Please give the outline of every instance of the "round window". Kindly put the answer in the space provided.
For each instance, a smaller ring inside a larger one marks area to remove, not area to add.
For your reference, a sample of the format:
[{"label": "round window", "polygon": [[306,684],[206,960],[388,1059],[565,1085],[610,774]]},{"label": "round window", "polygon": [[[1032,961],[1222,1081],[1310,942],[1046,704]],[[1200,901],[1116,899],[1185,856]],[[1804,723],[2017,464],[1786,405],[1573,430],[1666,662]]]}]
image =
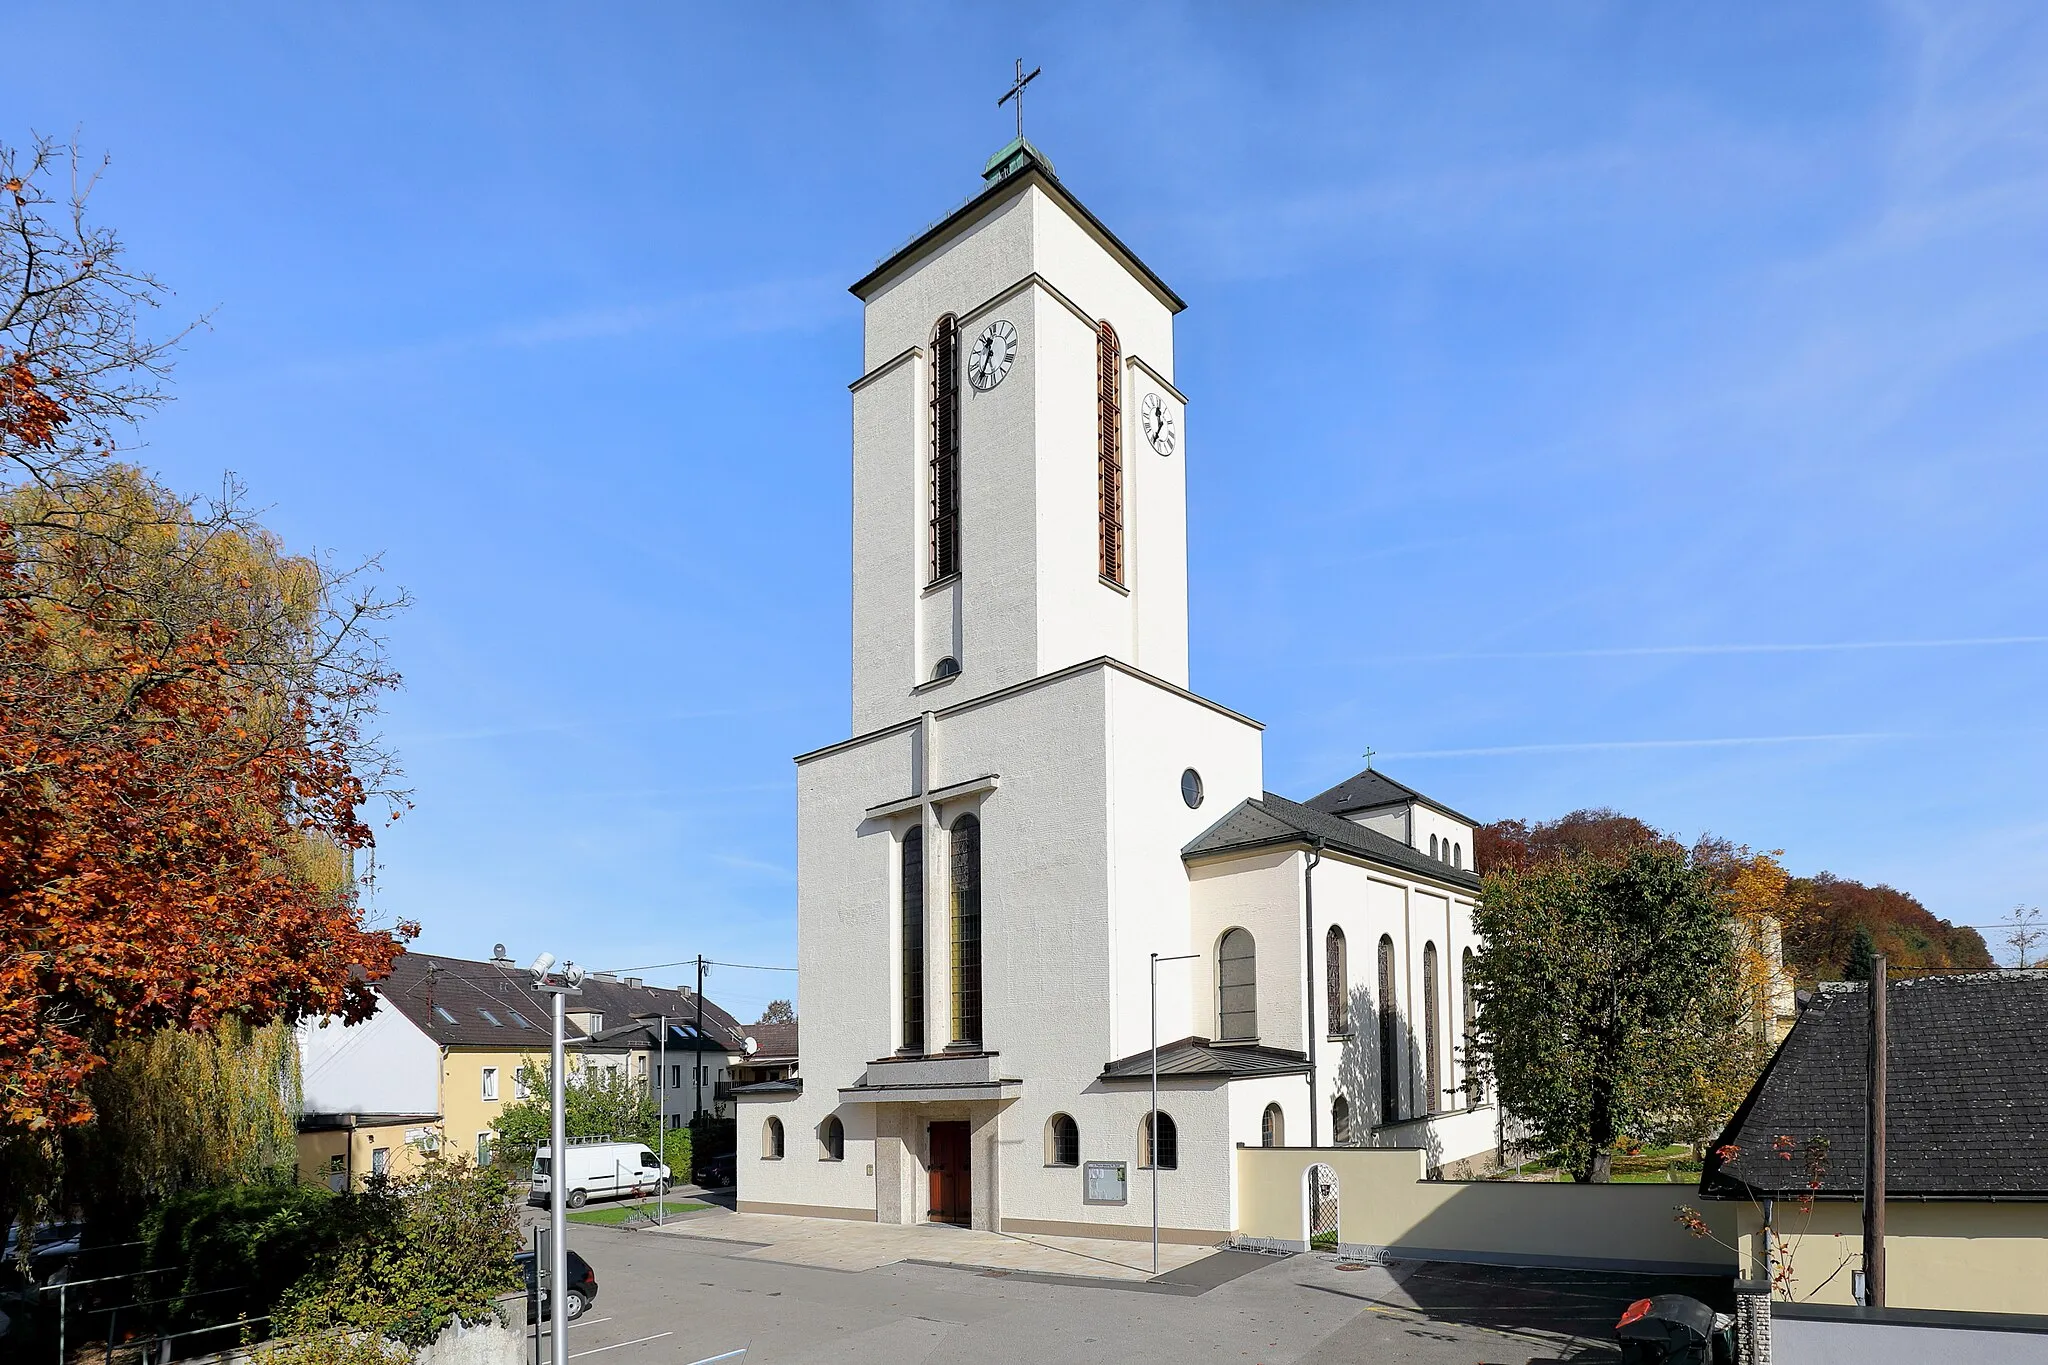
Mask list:
[{"label": "round window", "polygon": [[1187,806],[1192,809],[1197,808],[1202,804],[1204,797],[1203,781],[1200,775],[1194,768],[1187,768],[1182,775],[1180,785],[1183,798]]}]

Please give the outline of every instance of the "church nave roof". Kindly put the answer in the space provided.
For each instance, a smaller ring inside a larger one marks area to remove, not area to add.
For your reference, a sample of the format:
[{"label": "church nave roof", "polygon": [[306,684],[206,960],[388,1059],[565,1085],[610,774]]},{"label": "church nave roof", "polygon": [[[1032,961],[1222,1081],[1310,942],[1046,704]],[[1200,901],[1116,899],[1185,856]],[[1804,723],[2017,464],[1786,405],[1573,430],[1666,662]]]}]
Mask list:
[{"label": "church nave roof", "polygon": [[1438,882],[1477,892],[1481,881],[1473,870],[1453,867],[1379,831],[1268,792],[1260,798],[1245,800],[1182,849],[1183,859],[1189,859],[1312,842]]}]

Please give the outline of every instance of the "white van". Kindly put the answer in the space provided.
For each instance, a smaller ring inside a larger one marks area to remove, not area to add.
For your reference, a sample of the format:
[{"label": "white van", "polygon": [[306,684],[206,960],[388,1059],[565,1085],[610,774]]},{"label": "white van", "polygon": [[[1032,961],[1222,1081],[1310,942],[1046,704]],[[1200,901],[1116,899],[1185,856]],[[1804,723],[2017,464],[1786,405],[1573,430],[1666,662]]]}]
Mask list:
[{"label": "white van", "polygon": [[[646,1145],[638,1142],[582,1141],[571,1139],[566,1148],[565,1184],[567,1205],[576,1209],[592,1198],[646,1196],[668,1189],[672,1173]],[[530,1203],[537,1207],[547,1205],[552,1192],[553,1165],[551,1147],[545,1143],[538,1148],[533,1162]]]}]

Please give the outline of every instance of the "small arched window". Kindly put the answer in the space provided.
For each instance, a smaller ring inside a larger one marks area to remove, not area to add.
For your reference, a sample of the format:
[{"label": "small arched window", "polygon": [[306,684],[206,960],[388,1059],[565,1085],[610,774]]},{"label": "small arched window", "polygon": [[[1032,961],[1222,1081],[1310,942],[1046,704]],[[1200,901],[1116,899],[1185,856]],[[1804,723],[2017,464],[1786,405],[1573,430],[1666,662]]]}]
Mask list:
[{"label": "small arched window", "polygon": [[1439,842],[1438,837],[1433,833],[1430,837],[1430,845],[1429,852],[1432,859],[1439,858]]},{"label": "small arched window", "polygon": [[[1157,1156],[1157,1168],[1163,1170],[1177,1169],[1177,1128],[1173,1119],[1162,1111],[1156,1112],[1140,1123],[1140,1169],[1153,1168],[1155,1149]],[[1157,1141],[1155,1145],[1152,1118],[1156,1118]]]},{"label": "small arched window", "polygon": [[1328,1033],[1333,1036],[1349,1036],[1352,1030],[1348,1000],[1348,964],[1346,958],[1346,939],[1340,927],[1332,926],[1326,933],[1325,955],[1326,959],[1326,1011]]},{"label": "small arched window", "polygon": [[1391,936],[1382,936],[1378,946],[1378,1003],[1380,1114],[1382,1123],[1394,1122],[1400,1117],[1399,1080],[1400,1056],[1399,1019],[1396,998],[1395,950]]},{"label": "small arched window", "polygon": [[1424,1077],[1425,1081],[1424,1112],[1434,1112],[1444,1107],[1443,1096],[1439,1020],[1440,989],[1438,977],[1438,952],[1435,944],[1431,942],[1425,945],[1423,957],[1424,985],[1424,1042],[1425,1056]]},{"label": "small arched window", "polygon": [[934,667],[932,674],[932,681],[942,681],[957,676],[961,670],[959,663],[952,655],[942,657]]},{"label": "small arched window", "polygon": [[1453,843],[1453,866],[1457,868],[1462,868],[1462,842]]},{"label": "small arched window", "polygon": [[762,1158],[768,1160],[781,1160],[784,1154],[784,1135],[783,1126],[779,1118],[771,1116],[764,1122],[762,1145]]},{"label": "small arched window", "polygon": [[923,831],[921,826],[906,831],[901,848],[901,955],[900,972],[903,1049],[920,1053],[925,1049],[924,844]]},{"label": "small arched window", "polygon": [[1077,1123],[1070,1115],[1060,1113],[1052,1116],[1047,1125],[1046,1136],[1046,1165],[1054,1167],[1074,1167],[1079,1165],[1079,1136]]},{"label": "small arched window", "polygon": [[1105,320],[1098,325],[1098,405],[1099,571],[1102,577],[1121,586],[1124,582],[1123,500],[1122,493],[1120,392],[1121,353],[1119,340],[1113,327]]},{"label": "small arched window", "polygon": [[820,1150],[819,1159],[826,1161],[842,1161],[844,1156],[844,1137],[843,1124],[837,1115],[829,1115],[819,1127]]},{"label": "small arched window", "polygon": [[1256,987],[1256,951],[1253,937],[1246,929],[1234,928],[1222,935],[1217,951],[1219,1041],[1253,1041],[1258,1037]]},{"label": "small arched window", "polygon": [[934,583],[959,573],[960,452],[958,376],[958,329],[956,317],[948,312],[936,322],[931,338],[933,374],[930,483],[930,578]]},{"label": "small arched window", "polygon": [[1350,1128],[1350,1109],[1347,1098],[1339,1094],[1331,1102],[1331,1125],[1332,1143],[1340,1146],[1349,1145],[1352,1140]]},{"label": "small arched window", "polygon": [[973,814],[960,816],[951,829],[952,1026],[954,1043],[979,1044],[982,1032],[981,958],[981,867],[979,821]]},{"label": "small arched window", "polygon": [[1285,1146],[1284,1117],[1281,1107],[1276,1103],[1269,1103],[1262,1116],[1261,1133],[1261,1145],[1267,1149]]}]

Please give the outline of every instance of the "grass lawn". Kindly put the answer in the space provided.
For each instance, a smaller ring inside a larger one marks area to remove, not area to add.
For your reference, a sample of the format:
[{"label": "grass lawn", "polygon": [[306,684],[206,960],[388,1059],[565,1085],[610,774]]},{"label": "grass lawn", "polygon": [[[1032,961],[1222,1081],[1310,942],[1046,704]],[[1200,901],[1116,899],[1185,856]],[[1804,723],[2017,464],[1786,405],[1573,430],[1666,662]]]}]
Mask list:
[{"label": "grass lawn", "polygon": [[[567,1216],[570,1221],[591,1224],[620,1224],[637,1220],[652,1221],[663,1206],[653,1202],[604,1205],[570,1212]],[[709,1204],[686,1200],[671,1200],[664,1205],[669,1213],[691,1212],[708,1208]]]}]

